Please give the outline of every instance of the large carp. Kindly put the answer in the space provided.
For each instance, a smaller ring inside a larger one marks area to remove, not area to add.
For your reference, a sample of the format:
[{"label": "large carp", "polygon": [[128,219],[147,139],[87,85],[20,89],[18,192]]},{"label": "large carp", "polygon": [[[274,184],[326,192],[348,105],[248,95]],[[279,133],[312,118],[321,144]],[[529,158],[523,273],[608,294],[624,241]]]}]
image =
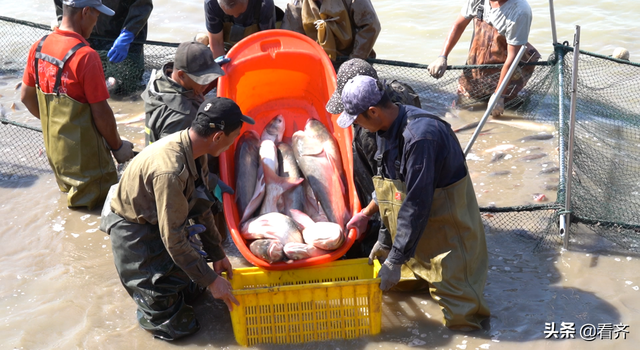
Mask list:
[{"label": "large carp", "polygon": [[253,196],[256,186],[260,164],[259,147],[260,149],[260,138],[257,132],[253,131],[247,131],[242,134],[238,140],[235,151],[235,160],[234,158],[236,180],[235,189],[236,203],[239,215],[243,216],[247,207]]},{"label": "large carp", "polygon": [[293,260],[297,260],[309,258],[328,254],[330,251],[323,250],[314,246],[310,244],[302,243],[287,243],[283,249],[284,253],[289,259]]},{"label": "large carp", "polygon": [[279,165],[277,154],[277,149],[273,141],[269,140],[264,140],[261,144],[259,152],[266,185],[264,199],[260,211],[260,215],[272,212],[282,212],[284,206],[282,198],[284,192],[293,188],[300,184],[305,179],[301,178],[296,179],[287,177],[283,177],[277,176]]},{"label": "large carp", "polygon": [[346,182],[342,165],[342,161],[337,143],[322,123],[314,119],[308,119],[304,131],[300,130],[294,133],[292,139],[292,145],[297,162],[319,201],[328,219],[344,228],[351,216],[345,202],[347,195]]},{"label": "large carp", "polygon": [[244,223],[240,227],[240,232],[242,237],[247,240],[264,239],[272,239],[277,240],[284,245],[291,242],[298,243],[304,243],[302,236],[296,223],[289,217],[280,213],[272,212],[250,220]]}]

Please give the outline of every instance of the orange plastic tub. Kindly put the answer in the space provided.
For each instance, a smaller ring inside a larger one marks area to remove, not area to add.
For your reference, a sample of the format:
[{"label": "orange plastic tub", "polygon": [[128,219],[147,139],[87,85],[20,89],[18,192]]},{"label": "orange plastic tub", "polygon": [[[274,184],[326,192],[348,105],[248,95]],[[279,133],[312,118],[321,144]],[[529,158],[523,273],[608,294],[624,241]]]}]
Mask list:
[{"label": "orange plastic tub", "polygon": [[[331,62],[321,47],[309,38],[295,32],[282,30],[270,30],[256,33],[246,38],[234,46],[227,55],[232,61],[223,67],[227,75],[220,78],[218,84],[218,96],[230,98],[238,104],[243,112],[256,120],[256,125],[244,125],[241,131],[254,130],[260,134],[268,122],[278,114],[282,114],[286,121],[284,140],[288,142],[295,131],[304,129],[306,123],[309,118],[315,118],[322,122],[334,136],[340,148],[344,169],[348,179],[348,197],[346,202],[352,213],[361,210],[352,177],[352,129],[342,129],[336,123],[337,115],[331,115],[325,109],[325,105],[336,87],[336,75]],[[344,255],[356,239],[356,230],[350,230],[346,241],[340,248],[326,255],[286,263],[282,262],[271,264],[253,255],[238,229],[240,217],[235,202],[235,196],[224,194],[224,210],[226,219],[232,238],[242,255],[253,265],[272,270],[283,270],[311,266],[332,261]],[[235,189],[236,183],[234,160],[235,144],[220,156],[221,179]]]}]

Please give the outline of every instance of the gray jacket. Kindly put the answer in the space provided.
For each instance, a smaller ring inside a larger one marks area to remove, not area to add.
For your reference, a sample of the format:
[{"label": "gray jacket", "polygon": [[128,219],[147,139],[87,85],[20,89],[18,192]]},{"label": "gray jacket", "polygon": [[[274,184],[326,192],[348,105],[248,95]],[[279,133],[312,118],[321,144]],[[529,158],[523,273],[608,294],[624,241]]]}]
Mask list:
[{"label": "gray jacket", "polygon": [[170,78],[173,68],[173,61],[164,65],[161,71],[153,71],[146,89],[142,94],[142,98],[145,103],[145,120],[146,146],[154,142],[165,136],[188,128],[191,124],[197,113],[199,107],[204,100],[203,96],[194,94],[193,90],[187,90],[179,84]]}]

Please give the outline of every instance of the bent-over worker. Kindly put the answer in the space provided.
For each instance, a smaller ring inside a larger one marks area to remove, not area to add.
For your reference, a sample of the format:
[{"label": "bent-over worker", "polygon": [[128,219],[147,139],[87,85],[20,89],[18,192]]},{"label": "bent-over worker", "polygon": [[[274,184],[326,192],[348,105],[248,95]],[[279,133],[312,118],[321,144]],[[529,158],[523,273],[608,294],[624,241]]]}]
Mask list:
[{"label": "bent-over worker", "polygon": [[[474,19],[474,31],[472,43],[468,54],[467,65],[498,64],[505,63],[501,69],[471,69],[465,70],[459,80],[458,95],[474,100],[482,99],[496,92],[509,69],[514,63],[515,58],[522,45],[527,45],[526,51],[520,62],[535,62],[539,60],[540,54],[528,41],[532,17],[532,11],[526,0],[467,0],[463,6],[448,35],[440,55],[428,68],[430,74],[438,80],[443,75],[447,67],[447,57],[457,43],[469,23]],[[504,104],[516,98],[528,81],[532,74],[535,66],[525,66],[516,71],[501,96],[499,96],[492,112],[492,116],[500,116],[504,111]]]},{"label": "bent-over worker", "polygon": [[347,228],[364,229],[370,216],[379,211],[386,228],[390,231],[393,242],[391,248],[380,241],[372,249],[370,259],[387,257],[379,273],[381,279],[380,289],[387,291],[397,284],[399,289],[414,290],[428,287],[433,298],[443,309],[444,324],[451,329],[466,331],[481,328],[481,322],[490,316],[483,294],[487,273],[487,251],[483,226],[478,206],[461,147],[449,124],[419,108],[392,103],[380,82],[370,76],[356,76],[345,85],[342,95],[344,111],[337,120],[338,126],[346,128],[355,122],[362,127],[377,134],[377,174],[373,179],[375,190],[374,199],[348,223]]},{"label": "bent-over worker", "polygon": [[[233,303],[239,304],[231,293],[231,283],[217,275],[224,271],[232,278],[231,265],[222,247],[220,234],[216,228],[211,210],[213,195],[208,179],[207,154],[216,157],[229,148],[237,137],[244,122],[254,124],[253,119],[243,115],[237,104],[228,98],[211,97],[203,102],[190,128],[163,138],[145,148],[129,165],[123,175],[111,204],[111,211],[101,223],[101,229],[110,234],[115,265],[122,283],[138,307],[137,315],[140,326],[160,339],[173,340],[195,333],[199,328],[191,302],[208,287],[214,298],[222,299],[231,311]],[[207,259],[213,262],[213,270],[207,263]],[[197,233],[202,241],[193,238]]]}]

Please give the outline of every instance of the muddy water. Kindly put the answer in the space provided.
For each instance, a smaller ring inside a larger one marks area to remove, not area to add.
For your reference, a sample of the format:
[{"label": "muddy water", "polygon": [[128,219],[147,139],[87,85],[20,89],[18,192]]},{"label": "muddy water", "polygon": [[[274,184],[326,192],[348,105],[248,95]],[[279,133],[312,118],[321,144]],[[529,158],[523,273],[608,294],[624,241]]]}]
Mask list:
[{"label": "muddy water", "polygon": [[[225,306],[207,295],[196,302],[196,307],[202,328],[198,334],[174,344],[154,340],[136,324],[135,305],[120,284],[114,267],[109,238],[99,230],[99,211],[67,210],[65,195],[59,192],[52,174],[44,174],[35,181],[5,181],[0,183],[0,349],[169,349],[178,346],[191,349],[237,348]],[[466,334],[451,332],[440,325],[441,311],[431,298],[424,294],[388,293],[384,296],[382,334],[355,340],[280,347],[264,345],[258,348],[317,349],[405,349],[411,347],[447,349],[606,349],[636,349],[640,336],[640,256],[617,251],[610,244],[586,232],[578,236],[571,251],[535,250],[535,242],[526,237],[488,232],[489,272],[485,295],[493,315],[487,330]],[[485,126],[486,134],[479,137],[469,158],[469,165],[480,205],[504,206],[534,203],[533,193],[543,193],[550,202],[555,199],[555,191],[544,190],[546,185],[556,183],[557,174],[539,174],[547,162],[557,162],[557,133],[552,140],[523,142],[516,140],[539,132],[490,123]],[[452,19],[460,6],[454,2],[418,12],[411,9],[425,7],[423,2],[407,0],[401,7],[388,0],[375,0],[384,28],[376,48],[381,58],[427,63],[437,55]],[[604,1],[587,4],[575,1],[556,2],[560,39],[571,40],[572,24],[583,24],[583,48],[607,55],[616,45],[628,46],[632,59],[640,52],[640,45],[628,29],[636,28],[634,15],[640,8],[634,0]],[[177,10],[168,1],[158,0],[151,18],[150,39],[173,41],[187,40],[204,28],[200,1],[190,1]],[[555,322],[558,331],[562,322],[573,322],[577,331],[584,324],[629,324],[627,339],[583,341],[577,332],[573,340],[544,340],[546,322]],[[141,149],[144,143],[143,124],[135,119],[144,110],[141,100],[111,101],[121,133]],[[44,23],[53,18],[51,1],[26,0],[19,6],[7,6],[8,0],[2,0],[3,15]],[[14,88],[20,77],[0,77],[0,102],[11,119],[37,126],[39,121],[29,116],[21,103],[14,112],[9,106],[20,99]],[[530,1],[534,10],[532,40],[544,55],[551,52],[546,1]],[[477,120],[481,112],[460,112],[457,119],[448,120],[455,128]],[[226,248],[235,267],[248,266],[231,243]],[[462,64],[468,44],[461,42],[452,55],[452,64]],[[500,145],[512,145],[503,159],[491,162],[495,155],[487,150]],[[465,146],[471,134],[471,130],[457,134]],[[527,161],[521,157],[544,152],[545,157]]]}]

